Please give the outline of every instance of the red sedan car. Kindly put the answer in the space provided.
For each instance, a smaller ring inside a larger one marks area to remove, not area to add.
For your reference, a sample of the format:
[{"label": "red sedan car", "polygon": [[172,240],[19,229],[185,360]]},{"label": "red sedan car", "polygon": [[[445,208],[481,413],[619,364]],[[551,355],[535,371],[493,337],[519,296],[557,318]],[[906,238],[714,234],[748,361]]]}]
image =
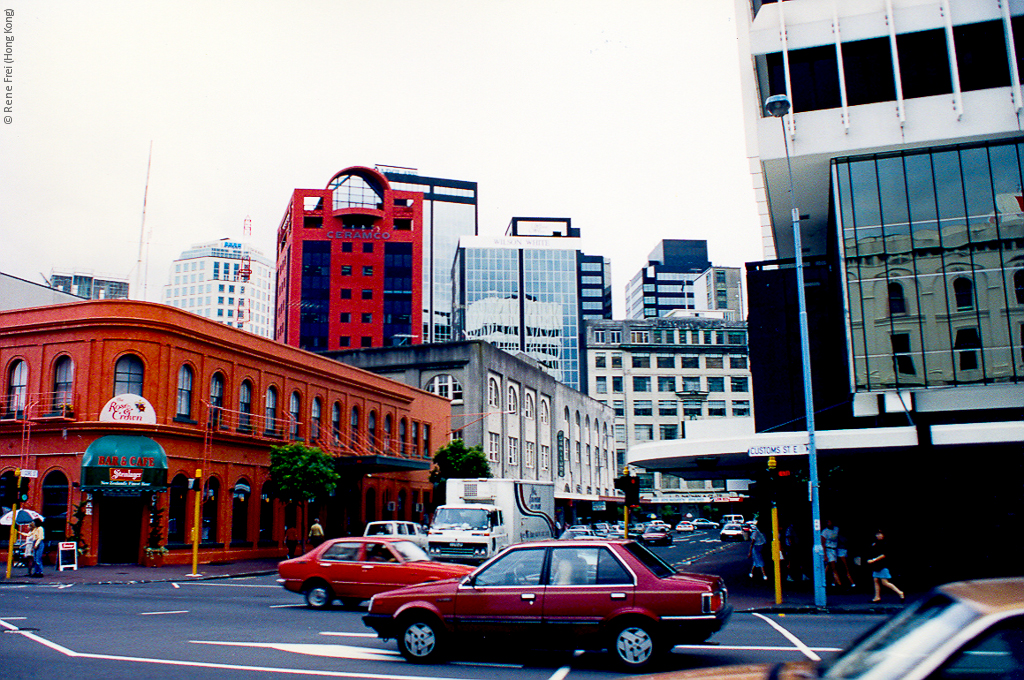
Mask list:
[{"label": "red sedan car", "polygon": [[279,582],[288,590],[304,594],[307,604],[314,608],[326,608],[338,599],[346,606],[354,606],[376,594],[413,584],[461,577],[472,571],[473,566],[435,562],[418,546],[410,540],[393,538],[351,537],[330,540],[301,556],[278,564]]},{"label": "red sedan car", "polygon": [[645,668],[658,655],[676,644],[701,642],[723,626],[731,611],[721,577],[678,572],[638,542],[622,540],[538,541],[512,546],[462,579],[408,587],[374,596],[363,621],[385,639],[397,639],[400,652],[411,662],[433,662],[460,648],[471,649],[474,642],[491,640],[508,648],[512,644],[525,648],[607,649],[629,671]]}]

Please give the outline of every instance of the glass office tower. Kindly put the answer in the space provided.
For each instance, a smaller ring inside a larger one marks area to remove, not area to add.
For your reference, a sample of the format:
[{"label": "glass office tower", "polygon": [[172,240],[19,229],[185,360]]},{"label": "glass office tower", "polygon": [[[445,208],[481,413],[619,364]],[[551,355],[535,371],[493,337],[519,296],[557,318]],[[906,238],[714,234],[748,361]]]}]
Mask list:
[{"label": "glass office tower", "polygon": [[452,274],[456,304],[454,317],[459,339],[481,338],[506,351],[523,353],[535,360],[557,379],[579,391],[585,383],[580,362],[582,315],[579,277],[581,256],[578,237],[556,235],[550,237],[522,236],[517,235],[494,238],[476,237],[461,239]]},{"label": "glass office tower", "polygon": [[388,179],[393,189],[418,192],[423,194],[423,216],[422,233],[423,255],[422,280],[422,343],[444,342],[452,340],[451,303],[451,269],[460,237],[478,234],[477,203],[477,182],[446,179],[419,175],[416,169],[378,165],[376,169]]}]

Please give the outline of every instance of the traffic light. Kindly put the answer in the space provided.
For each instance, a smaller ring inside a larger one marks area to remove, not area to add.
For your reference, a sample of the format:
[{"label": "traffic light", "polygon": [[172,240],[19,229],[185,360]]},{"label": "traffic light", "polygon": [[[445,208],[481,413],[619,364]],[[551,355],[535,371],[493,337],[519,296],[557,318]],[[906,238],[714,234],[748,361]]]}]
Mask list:
[{"label": "traffic light", "polygon": [[628,506],[634,506],[639,505],[639,499],[640,479],[636,477],[626,475],[616,478],[614,486],[623,491],[625,498],[625,504]]},{"label": "traffic light", "polygon": [[29,482],[30,478],[26,477],[20,477],[19,486],[17,499],[19,504],[23,504],[27,502],[29,497]]}]

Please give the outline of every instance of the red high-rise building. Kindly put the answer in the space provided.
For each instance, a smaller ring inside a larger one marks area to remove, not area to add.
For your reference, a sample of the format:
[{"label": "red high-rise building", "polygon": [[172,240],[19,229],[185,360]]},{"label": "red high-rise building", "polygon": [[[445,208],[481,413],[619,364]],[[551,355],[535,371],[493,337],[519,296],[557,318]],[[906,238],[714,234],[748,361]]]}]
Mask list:
[{"label": "red high-rise building", "polygon": [[277,303],[276,340],[314,352],[356,348],[406,345],[421,343],[423,198],[422,192],[394,190],[381,172],[365,167],[348,167],[331,178],[325,189],[295,189],[277,234]]}]

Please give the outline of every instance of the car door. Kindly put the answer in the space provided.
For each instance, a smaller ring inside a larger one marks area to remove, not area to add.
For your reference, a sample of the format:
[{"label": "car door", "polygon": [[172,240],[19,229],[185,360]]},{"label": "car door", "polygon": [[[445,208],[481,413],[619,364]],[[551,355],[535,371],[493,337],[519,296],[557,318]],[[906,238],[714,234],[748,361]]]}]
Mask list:
[{"label": "car door", "polygon": [[518,637],[527,639],[538,635],[542,622],[542,583],[546,551],[544,547],[525,547],[508,551],[475,574],[473,578],[461,584],[456,593],[455,600],[453,627],[457,632],[465,635]]},{"label": "car door", "polygon": [[366,599],[377,593],[395,589],[407,584],[403,581],[404,563],[397,551],[392,550],[387,541],[367,541],[359,565],[360,572],[358,582],[356,586],[357,596]]},{"label": "car door", "polygon": [[614,611],[633,605],[635,589],[635,577],[606,546],[570,545],[551,548],[550,574],[543,596],[544,634],[546,638],[572,640],[597,634],[601,625]]},{"label": "car door", "polygon": [[338,541],[329,546],[321,555],[317,564],[322,576],[329,582],[336,597],[341,598],[350,598],[358,588],[360,577],[359,567],[362,550],[362,542],[357,540],[351,541]]}]

